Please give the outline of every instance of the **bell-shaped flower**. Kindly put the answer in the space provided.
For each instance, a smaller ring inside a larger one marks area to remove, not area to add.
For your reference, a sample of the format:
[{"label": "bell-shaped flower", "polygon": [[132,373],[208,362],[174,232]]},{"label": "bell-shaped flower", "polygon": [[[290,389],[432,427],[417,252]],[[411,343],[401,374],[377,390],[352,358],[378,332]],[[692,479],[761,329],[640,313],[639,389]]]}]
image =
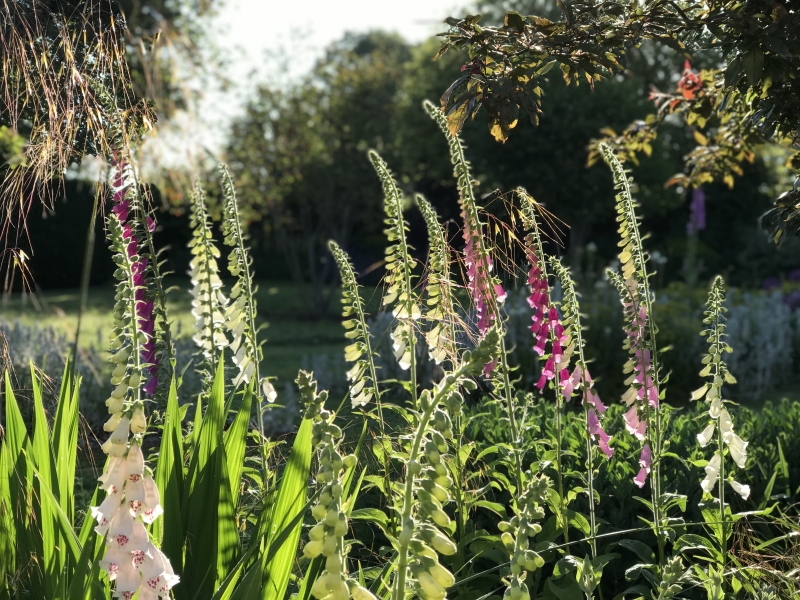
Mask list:
[{"label": "bell-shaped flower", "polygon": [[116,580],[118,575],[122,571],[125,577],[130,577],[129,571],[133,566],[130,553],[118,547],[108,548],[103,558],[99,562],[100,567],[107,572],[110,580],[112,581]]},{"label": "bell-shaped flower", "polygon": [[145,432],[147,423],[144,412],[143,406],[141,403],[137,403],[134,407],[131,419],[131,432],[135,434],[141,434]]},{"label": "bell-shaped flower", "polygon": [[141,576],[139,571],[130,559],[122,563],[116,577],[115,585],[114,596],[127,600],[133,598],[141,585]]},{"label": "bell-shaped flower", "polygon": [[642,449],[639,461],[640,469],[634,479],[634,483],[641,489],[644,485],[648,474],[650,473],[652,460],[652,454],[649,444],[645,444]]},{"label": "bell-shaped flower", "polygon": [[125,468],[128,475],[142,475],[144,471],[144,458],[140,446],[135,443],[131,445],[126,458]]},{"label": "bell-shaped flower", "polygon": [[97,507],[90,507],[91,514],[98,524],[94,530],[100,535],[104,535],[108,531],[109,525],[117,511],[121,508],[123,497],[121,491],[115,490],[116,493],[109,493],[101,504]]},{"label": "bell-shaped flower", "polygon": [[175,575],[168,558],[157,548],[153,544],[149,544],[149,549],[148,553],[150,558],[145,560],[141,568],[141,574],[143,582],[142,589],[151,591],[161,596],[167,596],[170,589],[179,582],[179,577]]},{"label": "bell-shaped flower", "polygon": [[122,491],[126,480],[127,480],[126,459],[121,457],[112,456],[109,459],[106,469],[98,479],[101,483],[100,488],[110,494],[114,494]]},{"label": "bell-shaped flower", "polygon": [[700,446],[704,448],[713,438],[715,430],[715,425],[712,420],[704,429],[704,430],[696,436],[700,444]]},{"label": "bell-shaped flower", "polygon": [[721,458],[719,453],[716,452],[705,468],[706,475],[701,484],[703,491],[707,493],[711,493],[711,491],[716,484],[718,479],[721,462]]},{"label": "bell-shaped flower", "polygon": [[635,436],[638,440],[643,441],[645,438],[647,428],[647,424],[646,420],[640,418],[638,414],[638,406],[632,406],[624,416],[624,420],[626,424],[626,428],[628,432]]},{"label": "bell-shaped flower", "polygon": [[105,453],[114,456],[123,456],[127,448],[127,444],[130,428],[130,419],[124,416],[119,422],[107,441],[103,444],[102,448]]},{"label": "bell-shaped flower", "polygon": [[133,517],[128,510],[118,510],[113,516],[109,524],[107,540],[110,548],[117,547],[129,552],[132,547],[128,545],[133,535],[134,523]]},{"label": "bell-shaped flower", "polygon": [[610,459],[614,452],[613,448],[608,446],[608,442],[610,438],[601,426],[597,413],[593,408],[592,408],[587,411],[587,425],[589,433],[598,440],[598,445],[605,455],[607,459]]},{"label": "bell-shaped flower", "polygon": [[745,468],[747,457],[747,450],[746,450],[748,443],[735,434],[731,434],[730,440],[728,442],[728,448],[735,463],[741,468]]},{"label": "bell-shaped flower", "polygon": [[730,480],[730,483],[735,492],[737,492],[744,500],[748,499],[751,492],[750,486],[745,484],[741,484],[733,480]]},{"label": "bell-shaped flower", "polygon": [[722,438],[725,443],[729,443],[733,435],[734,435],[732,419],[727,409],[726,408],[722,408],[719,414],[719,421]]},{"label": "bell-shaped flower", "polygon": [[141,514],[142,519],[145,523],[150,524],[156,520],[163,512],[160,502],[160,497],[158,489],[154,481],[150,476],[143,479],[143,487],[144,493],[143,504],[144,508]]}]

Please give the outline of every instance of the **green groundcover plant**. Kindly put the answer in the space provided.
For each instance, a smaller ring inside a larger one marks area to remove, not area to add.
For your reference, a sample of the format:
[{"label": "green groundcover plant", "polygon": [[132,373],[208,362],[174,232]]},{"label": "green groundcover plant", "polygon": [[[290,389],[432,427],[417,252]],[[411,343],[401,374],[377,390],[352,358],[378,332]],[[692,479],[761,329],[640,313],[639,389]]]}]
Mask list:
[{"label": "green groundcover plant", "polygon": [[[512,218],[503,233],[524,258],[531,333],[528,344],[538,371],[526,374],[513,364],[502,305],[507,297],[496,265],[502,262],[476,199],[464,148],[439,109],[426,102],[425,108],[446,136],[458,184],[464,247],[455,253],[432,205],[418,195],[409,203],[386,162],[374,150],[368,154],[383,187],[387,248],[381,305],[392,318],[391,350],[402,377],[383,378],[356,272],[346,251],[332,240],[329,247],[341,276],[348,391],[338,403],[304,370],[296,378],[304,419],[290,443],[265,437],[264,416],[280,400],[262,366],[253,271],[230,174],[221,166],[222,229],[230,286],[224,283],[203,189],[198,185],[192,198],[190,269],[196,369],[203,383],[197,397],[181,397],[184,365],[177,366],[159,257],[151,236],[157,225],[139,185],[131,154],[120,147],[112,160],[107,236],[117,268],[113,332],[109,341],[113,368],[101,449],[104,463],[88,505],[75,500],[81,378],[68,360],[54,413],[47,415],[42,398],[43,375],[31,364],[34,413],[30,431],[6,372],[0,460],[0,598],[277,599],[482,599],[791,598],[798,594],[796,472],[784,452],[800,425],[800,409],[788,402],[755,416],[725,398],[736,381],[727,368],[725,284],[717,277],[710,286],[701,334],[707,344],[693,407],[679,411],[668,405],[669,374],[663,370],[649,260],[629,176],[607,145],[599,147],[616,181],[620,267],[606,276],[618,291],[624,314],[624,393],[619,401],[603,400],[589,369],[593,359],[578,290],[567,267],[546,252],[544,221],[550,217],[524,189],[515,190]],[[428,261],[421,265],[413,256],[404,210],[419,210],[428,231]],[[765,441],[763,447],[750,447],[746,437]]]}]

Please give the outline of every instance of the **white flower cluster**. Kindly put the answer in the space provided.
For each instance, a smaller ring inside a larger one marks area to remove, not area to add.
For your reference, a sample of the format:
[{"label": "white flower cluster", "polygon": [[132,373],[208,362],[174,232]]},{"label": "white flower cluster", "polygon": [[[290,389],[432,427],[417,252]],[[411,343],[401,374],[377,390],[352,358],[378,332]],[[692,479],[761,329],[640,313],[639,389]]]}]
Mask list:
[{"label": "white flower cluster", "polygon": [[312,514],[318,522],[309,532],[309,541],[303,548],[304,555],[311,560],[321,555],[325,557],[325,568],[311,587],[311,594],[319,600],[348,600],[352,597],[357,600],[376,600],[369,591],[348,575],[345,563],[344,535],[348,532],[348,521],[342,506],[342,478],[344,470],[355,466],[357,458],[353,455],[341,456],[337,447],[343,431],[333,423],[336,414],[323,408],[328,395],[326,391],[317,393],[317,382],[312,380],[313,375],[300,370],[297,381],[305,408],[304,418],[313,419],[312,442],[318,453],[319,467],[316,478],[322,486],[318,502],[312,509]]},{"label": "white flower cluster", "polygon": [[150,541],[145,526],[154,522],[162,512],[158,490],[152,476],[145,468],[142,452],[138,444],[132,442],[125,456],[111,456],[106,469],[100,479],[101,487],[106,493],[106,498],[99,507],[91,507],[92,516],[98,523],[94,530],[100,535],[106,535],[106,553],[100,565],[115,583],[114,597],[130,600],[138,593],[138,600],[152,600],[169,597],[169,590],[180,580],[173,572],[169,559]]},{"label": "white flower cluster", "polygon": [[224,331],[225,317],[224,312],[227,305],[227,300],[222,292],[222,284],[216,259],[220,258],[220,252],[214,242],[209,224],[203,191],[198,186],[193,196],[191,220],[192,238],[189,243],[192,255],[189,273],[192,285],[192,314],[195,318],[195,326],[196,332],[192,339],[201,350],[204,357],[212,361],[214,349],[221,349],[229,345]]},{"label": "white flower cluster", "polygon": [[346,339],[353,340],[345,349],[345,360],[355,364],[347,371],[347,380],[350,386],[349,393],[353,407],[367,405],[373,398],[378,396],[373,353],[363,302],[360,296],[354,271],[348,255],[335,242],[329,241],[329,248],[339,269],[342,282],[342,316],[346,319],[343,323]]},{"label": "white flower cluster", "polygon": [[[745,468],[747,457],[747,443],[734,432],[732,418],[724,404],[721,394],[723,383],[735,384],[736,380],[729,371],[726,363],[722,358],[723,354],[732,354],[732,349],[726,341],[724,311],[724,284],[719,276],[713,283],[708,298],[704,322],[708,327],[700,334],[708,338],[709,350],[702,360],[704,367],[700,375],[712,379],[692,394],[694,400],[704,399],[709,406],[709,415],[711,420],[697,437],[701,447],[705,448],[715,438],[715,433],[719,427],[719,447],[705,468],[705,477],[700,484],[705,493],[711,493],[719,478],[724,466],[724,446],[726,446],[735,464],[741,469]],[[727,480],[735,491],[746,500],[750,494],[750,487],[729,478]]]},{"label": "white flower cluster", "polygon": [[411,284],[415,277],[412,273],[413,261],[409,254],[410,247],[407,243],[406,236],[409,229],[401,214],[404,203],[402,194],[387,165],[375,151],[370,150],[369,157],[381,181],[384,194],[384,207],[386,228],[385,233],[389,242],[385,252],[385,266],[387,273],[385,277],[385,291],[382,303],[385,307],[394,305],[392,313],[398,322],[391,335],[395,357],[402,370],[408,370],[412,366],[415,341],[414,322],[420,319],[421,311]]},{"label": "white flower cluster", "polygon": [[[227,307],[225,313],[225,325],[231,335],[230,348],[233,355],[232,359],[239,371],[232,381],[236,388],[242,383],[248,384],[255,377],[260,379],[259,364],[261,352],[257,340],[257,330],[255,320],[257,312],[255,295],[256,289],[252,282],[251,260],[244,245],[244,239],[233,182],[225,165],[220,165],[220,170],[224,195],[222,229],[225,237],[222,243],[233,248],[228,255],[228,271],[237,281],[230,293],[231,302]],[[277,395],[271,383],[265,378],[257,383],[263,389],[259,394],[272,403]]]},{"label": "white flower cluster", "polygon": [[425,334],[426,340],[429,350],[429,357],[438,365],[455,353],[454,324],[456,317],[452,295],[453,284],[450,280],[449,251],[444,230],[433,207],[422,196],[416,195],[416,202],[426,223],[429,243],[429,257],[425,287],[427,310],[425,319],[431,322],[432,326]]},{"label": "white flower cluster", "polygon": [[534,550],[529,549],[529,538],[541,532],[542,526],[535,521],[543,519],[545,515],[543,507],[548,490],[552,485],[550,479],[546,476],[532,477],[530,475],[524,492],[520,497],[515,508],[515,515],[508,521],[501,521],[498,526],[502,533],[501,540],[510,558],[510,576],[503,600],[530,600],[530,593],[525,581],[528,572],[532,572],[544,566],[544,559]]}]

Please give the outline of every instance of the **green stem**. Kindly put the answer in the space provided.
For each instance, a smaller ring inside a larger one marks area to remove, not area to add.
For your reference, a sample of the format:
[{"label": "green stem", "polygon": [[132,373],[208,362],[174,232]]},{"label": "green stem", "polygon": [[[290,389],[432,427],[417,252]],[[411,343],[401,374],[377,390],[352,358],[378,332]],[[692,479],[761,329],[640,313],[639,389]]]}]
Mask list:
[{"label": "green stem", "polygon": [[[562,467],[562,400],[557,383],[554,387],[556,399],[556,404],[555,408],[556,412],[556,453],[557,483],[560,502],[559,514],[562,524],[562,528],[565,542],[569,542],[568,533],[568,523],[565,511],[566,509],[563,484]],[[556,383],[558,376],[556,374]]]}]

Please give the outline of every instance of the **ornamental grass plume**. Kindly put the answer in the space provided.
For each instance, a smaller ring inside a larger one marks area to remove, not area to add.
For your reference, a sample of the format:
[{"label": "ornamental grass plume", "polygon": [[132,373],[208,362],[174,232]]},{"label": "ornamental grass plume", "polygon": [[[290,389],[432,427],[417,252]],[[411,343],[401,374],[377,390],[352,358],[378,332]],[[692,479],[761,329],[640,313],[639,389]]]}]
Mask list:
[{"label": "ornamental grass plume", "polygon": [[112,384],[116,386],[106,404],[111,416],[103,428],[111,434],[101,448],[110,456],[99,480],[107,498],[97,507],[91,507],[91,514],[98,524],[95,529],[98,535],[105,536],[105,553],[100,565],[114,583],[114,597],[129,599],[136,596],[141,600],[169,597],[169,590],[179,581],[168,560],[149,538],[145,525],[151,524],[162,512],[159,493],[150,471],[145,465],[141,447],[147,425],[144,410],[145,396],[152,395],[158,385],[157,357],[155,351],[155,322],[146,273],[147,259],[139,257],[138,234],[141,224],[130,218],[132,211],[138,212],[137,195],[125,186],[125,170],[129,167],[123,162],[115,163],[114,188],[114,206],[108,220],[108,229],[117,270],[115,274],[118,280],[114,318],[114,328],[111,339],[112,361],[116,366],[112,374]]}]

